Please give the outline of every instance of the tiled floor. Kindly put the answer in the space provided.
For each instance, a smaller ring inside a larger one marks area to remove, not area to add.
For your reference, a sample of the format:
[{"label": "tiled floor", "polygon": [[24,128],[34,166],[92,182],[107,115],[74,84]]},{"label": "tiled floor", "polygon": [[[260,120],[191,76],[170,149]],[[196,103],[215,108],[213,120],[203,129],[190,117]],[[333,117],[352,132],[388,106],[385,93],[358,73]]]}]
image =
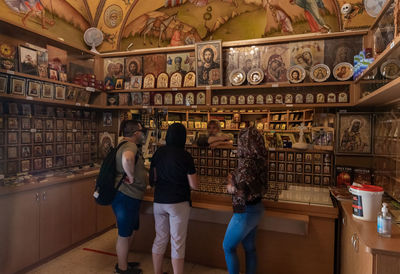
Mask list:
[{"label": "tiled floor", "polygon": [[[114,229],[90,241],[85,243],[78,247],[29,272],[29,273],[34,274],[89,274],[94,273],[103,274],[107,273],[108,274],[114,273],[114,266],[117,258],[111,255],[102,254],[90,251],[84,250],[84,248],[107,252],[115,254],[115,241],[117,233],[116,229]],[[153,273],[151,254],[141,253],[131,253],[129,255],[129,261],[139,261],[144,274],[149,274]],[[226,274],[227,270],[216,269],[189,263],[185,263],[185,274]],[[164,270],[170,274],[173,274],[171,263],[169,259],[164,259]]]}]

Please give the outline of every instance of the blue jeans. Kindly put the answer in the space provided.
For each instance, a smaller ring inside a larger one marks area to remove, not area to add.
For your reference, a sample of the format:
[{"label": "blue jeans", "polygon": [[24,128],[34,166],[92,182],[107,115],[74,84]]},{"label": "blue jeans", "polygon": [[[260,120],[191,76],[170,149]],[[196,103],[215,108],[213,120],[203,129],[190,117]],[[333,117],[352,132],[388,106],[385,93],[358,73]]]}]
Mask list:
[{"label": "blue jeans", "polygon": [[229,274],[239,274],[239,262],[236,251],[237,247],[241,242],[245,250],[246,260],[246,274],[255,274],[257,267],[257,260],[255,242],[256,233],[257,227],[262,217],[264,210],[263,204],[261,202],[255,205],[250,205],[246,206],[246,212],[242,213],[234,213],[228,226],[223,243],[223,247],[225,254],[225,258]]},{"label": "blue jeans", "polygon": [[128,196],[119,191],[118,191],[112,203],[112,208],[116,217],[118,232],[119,237],[130,237],[134,230],[139,230],[139,220],[141,200],[135,199]]}]

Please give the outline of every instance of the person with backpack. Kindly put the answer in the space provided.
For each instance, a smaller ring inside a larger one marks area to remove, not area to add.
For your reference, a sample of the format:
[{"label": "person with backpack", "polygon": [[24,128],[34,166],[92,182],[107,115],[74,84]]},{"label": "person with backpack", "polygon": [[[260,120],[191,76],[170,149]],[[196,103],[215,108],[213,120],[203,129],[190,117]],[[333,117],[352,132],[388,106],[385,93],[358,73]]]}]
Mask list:
[{"label": "person with backpack", "polygon": [[223,245],[227,267],[229,274],[239,274],[239,262],[236,250],[238,246],[241,242],[245,250],[246,260],[246,274],[255,274],[257,269],[257,260],[255,242],[257,227],[264,213],[264,207],[262,202],[262,198],[267,186],[267,169],[266,165],[267,157],[267,152],[263,137],[254,126],[241,130],[238,137],[238,167],[228,178],[227,191],[233,195],[232,199],[234,215],[231,219],[225,234]]},{"label": "person with backpack", "polygon": [[144,161],[141,150],[141,144],[144,142],[145,130],[140,122],[131,120],[126,120],[121,123],[121,129],[120,133],[123,137],[115,156],[116,173],[115,171],[115,186],[119,189],[116,194],[112,203],[112,207],[117,220],[118,234],[116,245],[118,263],[115,267],[115,273],[132,274],[141,274],[142,270],[138,268],[138,262],[128,263],[128,257],[129,249],[133,239],[133,233],[139,229],[139,218],[141,201],[144,195],[146,189],[148,174],[144,164]]},{"label": "person with backpack", "polygon": [[166,138],[166,146],[160,147],[153,156],[150,169],[150,185],[155,186],[154,195],[154,213],[156,236],[152,247],[154,274],[162,274],[162,264],[164,255],[170,238],[171,238],[171,257],[174,274],[183,274],[186,238],[190,212],[191,200],[191,189],[197,189],[198,185],[198,180],[193,158],[185,149],[186,137],[186,129],[181,123],[174,123],[168,127]]}]

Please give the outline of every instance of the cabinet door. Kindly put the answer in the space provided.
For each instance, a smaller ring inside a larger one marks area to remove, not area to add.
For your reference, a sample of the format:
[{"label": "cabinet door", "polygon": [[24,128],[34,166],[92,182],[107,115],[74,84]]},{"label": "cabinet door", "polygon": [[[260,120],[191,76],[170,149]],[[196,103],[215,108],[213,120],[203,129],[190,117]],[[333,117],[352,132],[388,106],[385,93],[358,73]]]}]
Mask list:
[{"label": "cabinet door", "polygon": [[39,203],[38,198],[40,194],[35,191],[29,191],[0,197],[0,273],[13,273],[38,261],[39,259]]},{"label": "cabinet door", "polygon": [[41,193],[40,214],[40,258],[45,258],[67,247],[72,244],[71,235],[71,185],[66,183],[57,185],[42,189]]},{"label": "cabinet door", "polygon": [[372,254],[367,251],[367,247],[365,246],[349,222],[352,220],[347,220],[347,216],[344,216],[342,220],[341,229],[341,274],[353,274],[357,273],[368,274],[372,274],[373,264],[373,259]]},{"label": "cabinet door", "polygon": [[97,210],[97,232],[100,232],[111,226],[115,224],[116,220],[115,221],[115,216],[114,214],[111,206],[102,206],[98,205],[96,206]]},{"label": "cabinet door", "polygon": [[94,185],[94,180],[91,178],[74,182],[71,184],[72,198],[72,242],[75,243],[91,236],[96,233],[96,205],[93,197]]}]

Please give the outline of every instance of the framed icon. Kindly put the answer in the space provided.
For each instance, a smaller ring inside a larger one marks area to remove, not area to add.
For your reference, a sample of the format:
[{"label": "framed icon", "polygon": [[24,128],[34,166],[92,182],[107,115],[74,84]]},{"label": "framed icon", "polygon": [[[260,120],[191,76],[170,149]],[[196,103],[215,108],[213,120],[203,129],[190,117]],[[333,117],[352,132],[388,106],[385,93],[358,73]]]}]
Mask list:
[{"label": "framed icon", "polygon": [[220,39],[219,41],[211,41],[196,43],[195,53],[196,55],[196,86],[205,86],[222,85],[222,76],[223,78],[222,69],[222,47]]},{"label": "framed icon", "polygon": [[25,95],[26,84],[26,80],[23,78],[13,77],[13,76],[9,79],[11,79],[10,90],[11,94],[20,95]]}]

